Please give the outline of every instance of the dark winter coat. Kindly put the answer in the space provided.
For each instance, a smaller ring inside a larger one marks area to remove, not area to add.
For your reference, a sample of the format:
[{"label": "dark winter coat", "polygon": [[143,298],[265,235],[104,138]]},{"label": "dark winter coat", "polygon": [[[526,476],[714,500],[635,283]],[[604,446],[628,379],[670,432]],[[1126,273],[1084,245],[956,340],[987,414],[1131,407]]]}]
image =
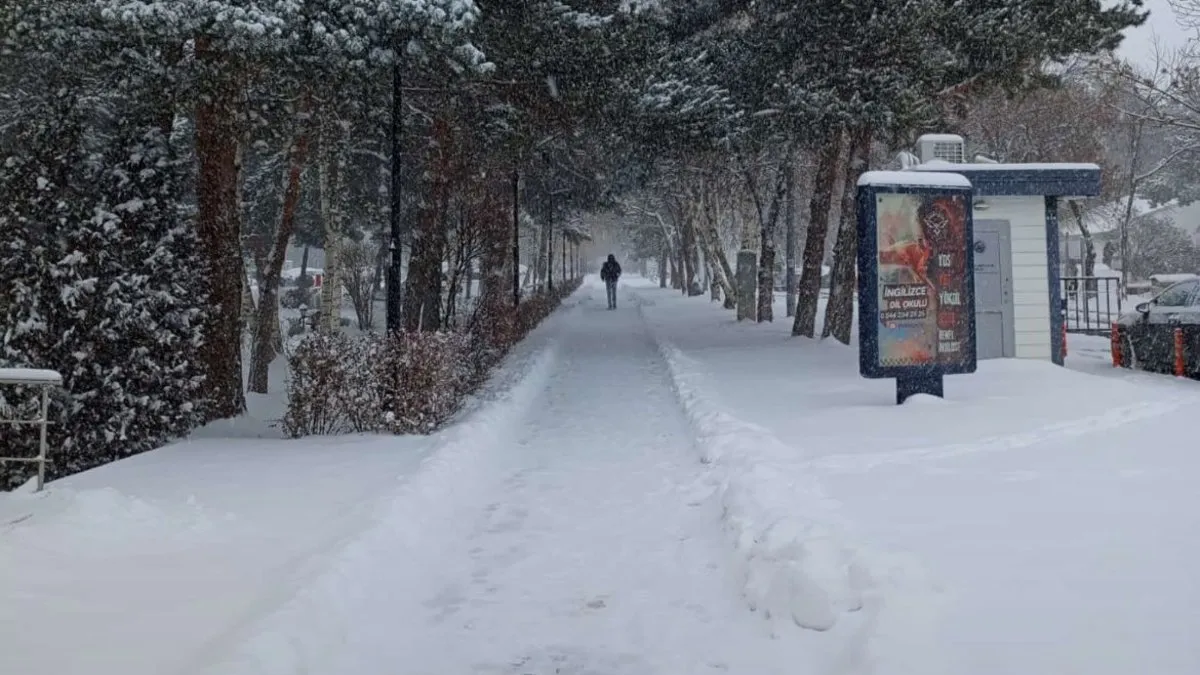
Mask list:
[{"label": "dark winter coat", "polygon": [[608,282],[616,282],[621,274],[622,272],[620,265],[614,260],[607,260],[602,266],[600,274],[603,281]]}]

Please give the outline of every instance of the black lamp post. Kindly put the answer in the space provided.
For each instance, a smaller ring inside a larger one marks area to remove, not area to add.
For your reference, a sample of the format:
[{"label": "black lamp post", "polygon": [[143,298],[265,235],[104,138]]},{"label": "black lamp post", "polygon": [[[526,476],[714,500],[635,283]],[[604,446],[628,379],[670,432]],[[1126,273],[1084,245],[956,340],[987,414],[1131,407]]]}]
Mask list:
[{"label": "black lamp post", "polygon": [[512,244],[512,252],[513,274],[512,282],[513,302],[514,307],[518,307],[520,303],[520,263],[519,241],[520,237],[519,216],[519,172],[514,170],[512,174],[513,221]]},{"label": "black lamp post", "polygon": [[391,174],[390,205],[390,262],[386,277],[386,324],[388,333],[397,333],[402,329],[401,318],[402,311],[401,264],[402,251],[401,234],[401,173],[400,164],[402,129],[402,87],[401,66],[399,58],[400,51],[397,45],[393,66],[392,98],[391,105],[391,150],[390,154]]},{"label": "black lamp post", "polygon": [[553,224],[555,200],[555,193],[552,189],[549,193],[549,211],[547,225],[547,263],[546,267],[547,277],[547,291],[552,293],[554,289],[553,280],[553,276],[554,248],[553,244],[554,240],[554,229]]}]

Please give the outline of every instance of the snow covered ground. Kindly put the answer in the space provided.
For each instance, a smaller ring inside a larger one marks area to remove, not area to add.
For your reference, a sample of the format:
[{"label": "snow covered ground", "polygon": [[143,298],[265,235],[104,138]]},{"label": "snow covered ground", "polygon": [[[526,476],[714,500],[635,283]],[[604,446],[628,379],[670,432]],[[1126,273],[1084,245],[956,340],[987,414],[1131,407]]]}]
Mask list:
[{"label": "snow covered ground", "polygon": [[[233,653],[257,627],[327,576],[347,549],[374,528],[406,481],[427,471],[445,456],[449,438],[350,436],[284,441],[268,424],[283,411],[277,396],[251,396],[248,418],[215,424],[199,431],[193,439],[53,483],[41,494],[0,494],[0,672],[30,674],[121,673],[125,675],[192,673]],[[541,329],[519,348],[452,437],[467,445],[490,434],[491,417],[472,422],[510,394],[513,383],[528,380],[537,392],[535,364],[546,343]],[[265,672],[302,672],[280,660]],[[273,368],[272,391],[279,391],[283,373]]]},{"label": "snow covered ground", "polygon": [[702,673],[831,675],[1190,674],[1200,671],[1200,590],[1191,569],[1200,551],[1200,469],[1189,412],[1200,400],[1200,383],[1114,370],[1074,335],[1068,369],[1020,361],[984,361],[976,375],[947,378],[947,400],[917,399],[897,408],[891,383],[861,380],[852,348],[789,337],[790,320],[741,326],[704,298],[684,298],[634,278],[623,287],[618,311],[604,310],[604,291],[592,280],[521,346],[461,422],[433,438],[351,437],[289,441],[265,438],[260,418],[212,428],[184,443],[51,484],[43,495],[0,495],[0,671],[36,675],[342,675],[690,675]]},{"label": "snow covered ground", "polygon": [[[879,672],[1032,673],[1200,673],[1200,645],[1193,637],[1200,620],[1200,589],[1192,569],[1200,551],[1200,461],[1194,454],[1195,424],[1189,412],[1200,403],[1200,383],[1112,369],[1094,342],[1069,336],[1076,353],[1065,370],[1046,363],[1007,360],[981,362],[978,374],[946,378],[946,400],[926,399],[895,407],[892,382],[858,379],[855,352],[838,345],[788,338],[790,320],[767,326],[739,325],[728,314],[652,289],[639,289],[645,315],[667,343],[689,396],[708,417],[719,455],[757,479],[762,514],[774,508],[777,525],[792,520],[796,551],[807,548],[808,522],[818,510],[814,490],[837,501],[822,501],[820,523],[841,517],[844,548],[858,549],[868,577],[891,576],[876,587],[874,600],[882,614],[899,605],[902,619],[878,623],[891,634],[874,633]],[[906,654],[912,667],[892,668]],[[778,499],[765,499],[772,484]]]}]

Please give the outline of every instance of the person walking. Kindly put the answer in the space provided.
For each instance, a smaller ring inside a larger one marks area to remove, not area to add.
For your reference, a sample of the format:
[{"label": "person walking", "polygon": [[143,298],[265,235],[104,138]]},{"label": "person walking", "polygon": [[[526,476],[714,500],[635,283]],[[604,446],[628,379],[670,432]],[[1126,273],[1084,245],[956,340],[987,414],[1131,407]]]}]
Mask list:
[{"label": "person walking", "polygon": [[621,267],[613,254],[609,254],[606,262],[602,265],[600,273],[601,279],[605,282],[608,302],[608,310],[616,310],[616,300],[617,296],[616,291],[618,280],[622,272]]}]

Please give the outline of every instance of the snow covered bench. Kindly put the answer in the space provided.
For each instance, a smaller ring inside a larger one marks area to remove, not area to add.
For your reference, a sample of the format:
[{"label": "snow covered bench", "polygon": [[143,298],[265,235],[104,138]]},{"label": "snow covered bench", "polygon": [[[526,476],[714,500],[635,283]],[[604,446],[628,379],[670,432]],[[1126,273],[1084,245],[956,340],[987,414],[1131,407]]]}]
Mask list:
[{"label": "snow covered bench", "polygon": [[37,419],[30,420],[16,419],[0,419],[0,424],[21,425],[37,425],[39,429],[39,450],[36,457],[0,457],[0,461],[19,462],[37,462],[38,468],[36,490],[41,491],[44,486],[47,457],[47,439],[49,391],[50,387],[62,386],[62,375],[52,370],[21,368],[0,368],[0,386],[6,385],[40,387],[40,413]]}]

